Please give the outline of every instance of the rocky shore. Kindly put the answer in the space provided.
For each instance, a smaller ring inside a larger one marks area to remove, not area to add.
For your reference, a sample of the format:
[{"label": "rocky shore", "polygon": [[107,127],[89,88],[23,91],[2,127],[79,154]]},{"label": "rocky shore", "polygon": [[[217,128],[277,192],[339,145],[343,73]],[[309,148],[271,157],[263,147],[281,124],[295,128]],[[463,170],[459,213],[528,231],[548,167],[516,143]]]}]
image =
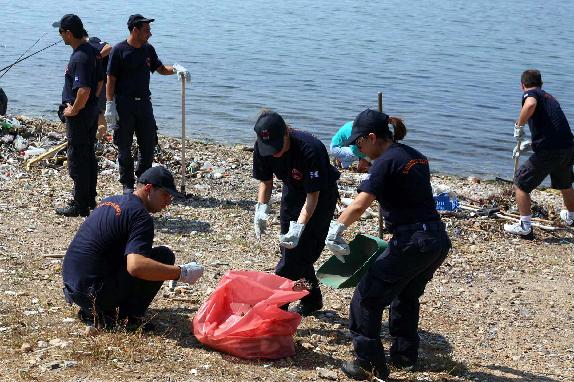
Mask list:
[{"label": "rocky shore", "polygon": [[[76,309],[66,304],[61,291],[61,261],[71,239],[84,219],[58,217],[53,208],[67,202],[72,185],[66,171],[64,152],[26,168],[26,160],[63,142],[65,135],[61,123],[23,117],[0,119],[0,380],[83,381],[257,381],[346,380],[338,365],[352,356],[348,328],[348,307],[353,290],[323,288],[326,306],[322,312],[303,319],[295,337],[297,355],[277,361],[245,361],[203,347],[189,331],[194,312],[206,300],[223,274],[232,269],[250,269],[272,272],[279,256],[277,237],[279,228],[277,216],[272,217],[270,231],[260,242],[253,239],[252,221],[257,182],[251,178],[251,153],[248,147],[187,141],[188,160],[185,198],[178,199],[165,211],[155,217],[157,244],[170,244],[180,263],[195,259],[207,267],[202,281],[192,287],[178,286],[171,291],[166,284],[153,303],[148,316],[158,329],[150,333],[104,332],[94,336],[86,335],[84,326],[75,319]],[[557,217],[562,205],[560,195],[550,190],[534,190],[535,212],[545,229],[537,228],[535,241],[528,242],[506,235],[501,227],[512,212],[514,201],[509,183],[434,174],[433,187],[455,191],[466,209],[443,214],[454,247],[429,285],[421,301],[421,356],[416,371],[392,370],[392,377],[400,381],[574,381],[574,298],[571,285],[574,277],[574,232],[560,226]],[[98,145],[99,166],[98,199],[120,193],[114,146],[104,138]],[[156,160],[177,174],[176,184],[181,184],[180,140],[162,136]],[[377,235],[378,223],[375,209],[344,235],[349,239],[359,232]],[[343,197],[350,197],[362,174],[344,171],[339,186]],[[485,207],[500,207],[506,214],[482,216],[475,210]],[[389,334],[385,328],[381,335],[388,349]],[[273,199],[277,208],[279,192],[276,188]],[[318,264],[330,257],[325,250]]]}]

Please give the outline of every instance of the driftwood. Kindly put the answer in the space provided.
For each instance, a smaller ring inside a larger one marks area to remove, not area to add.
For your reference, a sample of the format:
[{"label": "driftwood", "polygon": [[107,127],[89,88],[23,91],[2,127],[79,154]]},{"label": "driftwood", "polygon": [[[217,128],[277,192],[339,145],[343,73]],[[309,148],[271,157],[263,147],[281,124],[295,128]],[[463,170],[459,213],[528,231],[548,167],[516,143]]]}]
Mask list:
[{"label": "driftwood", "polygon": [[[562,227],[549,226],[541,223],[536,220],[544,220],[542,219],[532,219],[532,226],[539,228],[543,230],[549,231],[566,230],[566,228]],[[503,211],[499,211],[488,215],[488,216],[492,216],[506,220],[511,221],[515,221],[519,220],[519,217],[513,216]],[[459,207],[464,210],[467,210],[473,212],[478,212],[482,208],[464,204],[459,204]],[[548,220],[544,222],[549,222]]]},{"label": "driftwood", "polygon": [[65,142],[61,144],[52,148],[44,153],[41,154],[36,157],[31,159],[27,161],[25,167],[27,171],[29,171],[31,166],[36,163],[44,159],[48,158],[66,147],[67,147],[68,142]]}]

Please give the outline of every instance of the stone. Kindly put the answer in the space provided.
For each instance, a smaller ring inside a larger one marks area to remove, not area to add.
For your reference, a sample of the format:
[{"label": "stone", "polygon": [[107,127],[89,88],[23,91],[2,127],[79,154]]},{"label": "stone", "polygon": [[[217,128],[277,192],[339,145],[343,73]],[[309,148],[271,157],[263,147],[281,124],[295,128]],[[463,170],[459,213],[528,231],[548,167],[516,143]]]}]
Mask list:
[{"label": "stone", "polygon": [[73,360],[65,360],[63,363],[63,367],[66,368],[71,368],[77,366],[78,362]]},{"label": "stone", "polygon": [[333,380],[338,380],[338,376],[336,372],[332,370],[330,370],[323,368],[317,367],[316,369],[319,377],[324,379]]}]

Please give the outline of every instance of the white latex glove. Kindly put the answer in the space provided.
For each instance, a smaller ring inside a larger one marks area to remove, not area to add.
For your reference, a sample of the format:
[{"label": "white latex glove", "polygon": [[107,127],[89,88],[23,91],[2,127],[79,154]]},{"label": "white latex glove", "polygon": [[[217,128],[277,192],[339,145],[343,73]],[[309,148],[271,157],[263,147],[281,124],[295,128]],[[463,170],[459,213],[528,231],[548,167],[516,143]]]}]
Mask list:
[{"label": "white latex glove", "polygon": [[517,147],[515,146],[513,150],[513,158],[515,158],[521,155],[521,153],[527,151],[531,149],[531,141],[529,140],[525,140],[521,142],[519,147]]},{"label": "white latex glove", "polygon": [[524,135],[524,131],[523,126],[521,126],[515,123],[514,128],[514,137],[517,139],[519,139],[523,137]]},{"label": "white latex glove", "polygon": [[305,224],[301,224],[294,221],[290,221],[289,231],[285,234],[280,235],[280,240],[279,244],[283,247],[289,249],[295,248],[297,246],[301,236],[305,227]]},{"label": "white latex glove", "polygon": [[268,213],[267,215],[268,209],[268,205],[263,203],[257,203],[255,208],[254,223],[254,230],[256,238],[260,239],[262,234],[265,234],[265,232],[267,225]]},{"label": "white latex glove", "polygon": [[115,130],[119,127],[117,123],[119,119],[117,112],[116,105],[114,100],[111,101],[106,101],[106,107],[104,115],[106,122],[107,125],[110,129]]},{"label": "white latex glove", "polygon": [[350,252],[349,246],[345,240],[341,237],[343,232],[347,227],[335,220],[332,220],[330,224],[329,230],[325,242],[326,246],[341,262],[345,263],[345,259],[344,256],[347,256]]},{"label": "white latex glove", "polygon": [[198,279],[202,277],[204,270],[203,266],[195,262],[190,262],[192,263],[187,263],[179,266],[181,270],[180,275],[178,281],[183,282],[190,284],[195,283]]},{"label": "white latex glove", "polygon": [[183,78],[187,81],[189,82],[191,79],[189,71],[186,68],[179,64],[176,63],[172,65],[173,67],[174,73],[176,73],[177,74],[179,78]]}]

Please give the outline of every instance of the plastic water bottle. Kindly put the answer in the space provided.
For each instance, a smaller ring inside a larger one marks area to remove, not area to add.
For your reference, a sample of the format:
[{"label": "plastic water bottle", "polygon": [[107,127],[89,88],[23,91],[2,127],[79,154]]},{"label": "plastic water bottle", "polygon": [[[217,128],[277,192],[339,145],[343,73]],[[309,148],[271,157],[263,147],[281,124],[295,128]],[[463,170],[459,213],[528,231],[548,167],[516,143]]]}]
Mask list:
[{"label": "plastic water bottle", "polygon": [[28,149],[24,151],[24,157],[25,159],[31,156],[34,156],[42,154],[46,152],[46,149],[42,148],[30,147]]},{"label": "plastic water bottle", "polygon": [[24,138],[22,136],[18,135],[14,141],[14,146],[16,150],[20,151],[25,150],[28,146],[28,141]]},{"label": "plastic water bottle", "polygon": [[436,209],[439,211],[455,211],[459,205],[458,198],[455,192],[452,191],[448,192],[443,192],[438,194],[434,196],[434,198],[436,205]]},{"label": "plastic water bottle", "polygon": [[0,122],[0,126],[2,130],[10,130],[12,126],[10,122],[4,120]]}]

